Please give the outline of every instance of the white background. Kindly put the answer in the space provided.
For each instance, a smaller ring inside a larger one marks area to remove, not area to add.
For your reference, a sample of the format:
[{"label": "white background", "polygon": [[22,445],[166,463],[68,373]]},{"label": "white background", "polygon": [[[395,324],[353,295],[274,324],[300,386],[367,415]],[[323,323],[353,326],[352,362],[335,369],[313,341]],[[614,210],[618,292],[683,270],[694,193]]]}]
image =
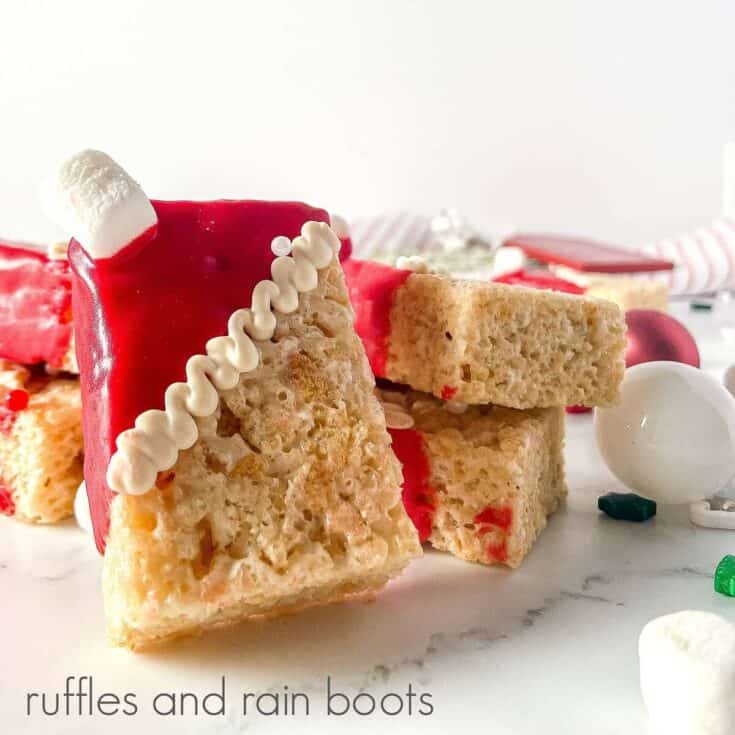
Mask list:
[{"label": "white background", "polygon": [[35,199],[36,183],[57,158],[82,147],[102,147],[123,163],[151,194],[164,198],[237,196],[261,198],[299,198],[352,217],[401,208],[431,213],[441,206],[455,205],[481,226],[513,225],[588,234],[632,244],[674,234],[719,213],[723,143],[735,135],[735,2],[731,0],[550,1],[392,0],[286,2],[282,1],[167,3],[150,0],[55,2],[0,0],[0,233],[25,239],[50,238],[56,231],[40,220]]}]

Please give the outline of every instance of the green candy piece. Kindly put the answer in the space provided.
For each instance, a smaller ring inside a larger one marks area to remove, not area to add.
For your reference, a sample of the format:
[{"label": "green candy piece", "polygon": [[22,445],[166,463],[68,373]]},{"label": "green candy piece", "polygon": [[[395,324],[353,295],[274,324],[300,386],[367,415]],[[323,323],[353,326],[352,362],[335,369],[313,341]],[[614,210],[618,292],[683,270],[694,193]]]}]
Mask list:
[{"label": "green candy piece", "polygon": [[735,556],[731,555],[726,555],[717,566],[714,577],[714,587],[716,592],[731,597],[735,597]]},{"label": "green candy piece", "polygon": [[610,492],[598,498],[598,508],[613,519],[637,522],[643,522],[655,516],[657,508],[656,502],[633,493],[620,493]]}]

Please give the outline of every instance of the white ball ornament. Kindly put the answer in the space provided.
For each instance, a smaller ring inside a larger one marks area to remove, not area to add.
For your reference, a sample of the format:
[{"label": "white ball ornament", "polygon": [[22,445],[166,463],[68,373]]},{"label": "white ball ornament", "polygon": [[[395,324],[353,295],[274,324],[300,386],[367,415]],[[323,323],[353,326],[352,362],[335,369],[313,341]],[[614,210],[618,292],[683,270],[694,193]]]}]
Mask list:
[{"label": "white ball ornament", "polygon": [[636,493],[663,503],[688,503],[710,497],[722,489],[735,473],[735,400],[718,380],[696,368],[676,362],[648,362],[627,369],[622,386],[620,405],[596,410],[595,427],[598,447],[608,467],[615,476]]}]

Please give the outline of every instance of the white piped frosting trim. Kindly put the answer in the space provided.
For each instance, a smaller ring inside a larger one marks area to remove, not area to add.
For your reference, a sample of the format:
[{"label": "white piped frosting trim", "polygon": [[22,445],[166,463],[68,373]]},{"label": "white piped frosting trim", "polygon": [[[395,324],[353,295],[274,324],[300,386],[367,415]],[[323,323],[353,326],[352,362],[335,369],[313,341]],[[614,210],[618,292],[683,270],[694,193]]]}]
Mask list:
[{"label": "white piped frosting trim", "polygon": [[94,260],[111,257],[157,223],[157,215],[151,203],[137,182],[107,154],[93,150],[86,150],[76,154],[61,164],[56,173],[42,184],[40,193],[42,207],[47,215],[80,243]]},{"label": "white piped frosting trim", "polygon": [[241,375],[258,368],[260,355],[254,341],[269,340],[277,327],[274,312],[285,314],[293,313],[299,307],[299,294],[314,290],[318,283],[318,270],[327,267],[339,249],[339,239],[326,223],[310,221],[302,226],[301,235],[293,240],[291,255],[278,257],[271,264],[272,280],[261,280],[253,289],[251,309],[238,309],[228,320],[227,335],[210,339],[206,345],[206,355],[193,355],[186,364],[186,382],[173,383],[165,391],[164,410],[148,410],[138,416],[134,428],[122,432],[116,439],[117,450],[110,460],[106,479],[110,488],[118,493],[144,494],[154,486],[158,473],[169,469],[177,462],[178,452],[191,447],[198,440],[198,427],[193,417],[209,417],[216,411],[219,401],[218,391],[231,389],[237,385]]}]

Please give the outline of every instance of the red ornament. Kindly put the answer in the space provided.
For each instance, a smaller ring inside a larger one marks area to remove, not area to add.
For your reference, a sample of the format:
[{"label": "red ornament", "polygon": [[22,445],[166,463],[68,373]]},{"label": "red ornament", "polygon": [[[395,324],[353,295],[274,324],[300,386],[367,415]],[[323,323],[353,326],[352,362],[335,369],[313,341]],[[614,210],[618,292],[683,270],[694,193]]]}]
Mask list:
[{"label": "red ornament", "polygon": [[670,361],[679,362],[700,368],[700,356],[696,342],[691,334],[683,324],[668,314],[656,310],[634,309],[626,312],[626,321],[628,329],[628,343],[625,356],[626,367],[653,361]]}]

